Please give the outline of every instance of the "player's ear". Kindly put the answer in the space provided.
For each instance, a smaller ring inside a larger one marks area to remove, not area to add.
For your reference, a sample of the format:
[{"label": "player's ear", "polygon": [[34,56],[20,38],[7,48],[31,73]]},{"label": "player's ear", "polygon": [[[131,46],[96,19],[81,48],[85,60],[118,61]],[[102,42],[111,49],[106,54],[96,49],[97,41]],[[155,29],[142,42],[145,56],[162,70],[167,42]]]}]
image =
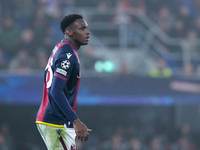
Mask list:
[{"label": "player's ear", "polygon": [[68,29],[65,31],[65,34],[69,35],[67,36],[72,36],[72,30]]}]

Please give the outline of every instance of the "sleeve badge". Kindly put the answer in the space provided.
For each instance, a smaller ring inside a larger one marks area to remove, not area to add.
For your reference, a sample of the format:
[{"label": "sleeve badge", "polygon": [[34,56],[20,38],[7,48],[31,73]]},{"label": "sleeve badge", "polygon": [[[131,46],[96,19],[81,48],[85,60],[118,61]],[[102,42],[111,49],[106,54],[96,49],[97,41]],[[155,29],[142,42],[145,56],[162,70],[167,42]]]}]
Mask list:
[{"label": "sleeve badge", "polygon": [[61,62],[61,67],[66,70],[67,69],[71,66],[69,65],[71,65],[69,60],[65,60]]},{"label": "sleeve badge", "polygon": [[56,72],[61,74],[65,76],[67,75],[67,72],[65,70],[58,68],[57,67]]}]

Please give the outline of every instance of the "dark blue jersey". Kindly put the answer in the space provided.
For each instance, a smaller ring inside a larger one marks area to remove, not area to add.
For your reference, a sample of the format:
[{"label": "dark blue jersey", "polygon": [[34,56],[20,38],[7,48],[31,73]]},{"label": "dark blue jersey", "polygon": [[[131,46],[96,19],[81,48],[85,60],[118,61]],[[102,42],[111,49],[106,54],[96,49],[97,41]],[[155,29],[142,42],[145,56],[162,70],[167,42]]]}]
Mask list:
[{"label": "dark blue jersey", "polygon": [[80,71],[80,65],[78,53],[76,49],[72,43],[67,39],[63,39],[60,43],[56,45],[50,57],[46,68],[44,74],[44,82],[43,97],[41,105],[37,115],[36,123],[40,123],[57,127],[61,127],[65,124],[70,127],[73,127],[72,122],[78,118],[76,114],[76,107],[77,97],[80,79],[81,72]]}]

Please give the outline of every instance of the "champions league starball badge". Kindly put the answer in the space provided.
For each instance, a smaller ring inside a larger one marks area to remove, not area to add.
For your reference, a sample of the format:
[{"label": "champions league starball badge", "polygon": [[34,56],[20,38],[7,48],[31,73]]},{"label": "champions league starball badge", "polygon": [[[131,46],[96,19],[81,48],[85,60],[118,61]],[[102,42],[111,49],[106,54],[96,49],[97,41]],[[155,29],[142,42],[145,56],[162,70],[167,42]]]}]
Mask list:
[{"label": "champions league starball badge", "polygon": [[64,69],[68,69],[70,67],[70,63],[69,60],[65,60],[61,62],[61,67]]}]

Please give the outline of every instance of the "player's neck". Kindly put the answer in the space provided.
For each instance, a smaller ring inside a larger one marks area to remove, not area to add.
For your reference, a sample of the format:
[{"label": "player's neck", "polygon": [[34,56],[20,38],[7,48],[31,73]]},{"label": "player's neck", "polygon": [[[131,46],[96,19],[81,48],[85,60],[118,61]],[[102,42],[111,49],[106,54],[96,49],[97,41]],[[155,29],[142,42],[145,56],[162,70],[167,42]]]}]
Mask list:
[{"label": "player's neck", "polygon": [[80,44],[79,44],[71,37],[65,35],[64,38],[68,39],[72,44],[73,42],[73,44],[77,50],[80,48]]}]

